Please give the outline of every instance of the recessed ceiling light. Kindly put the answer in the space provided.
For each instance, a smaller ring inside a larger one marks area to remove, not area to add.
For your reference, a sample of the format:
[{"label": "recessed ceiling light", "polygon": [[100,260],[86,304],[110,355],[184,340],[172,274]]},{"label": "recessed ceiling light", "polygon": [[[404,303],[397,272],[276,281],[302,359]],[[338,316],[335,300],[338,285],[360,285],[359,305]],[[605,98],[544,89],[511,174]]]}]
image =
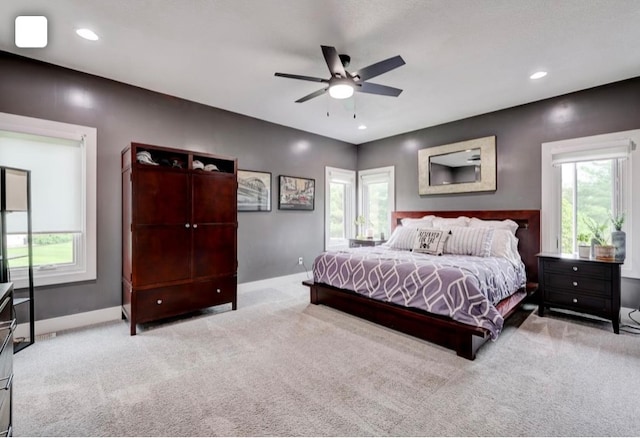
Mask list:
[{"label": "recessed ceiling light", "polygon": [[85,39],[92,41],[97,41],[99,38],[97,34],[91,30],[84,28],[80,28],[82,29],[77,29],[76,32],[79,36]]},{"label": "recessed ceiling light", "polygon": [[367,126],[363,124],[359,125],[358,128],[359,130],[363,130],[367,129]]},{"label": "recessed ceiling light", "polygon": [[533,73],[530,77],[530,79],[539,79],[546,76],[547,74],[547,72],[545,71],[540,71]]}]

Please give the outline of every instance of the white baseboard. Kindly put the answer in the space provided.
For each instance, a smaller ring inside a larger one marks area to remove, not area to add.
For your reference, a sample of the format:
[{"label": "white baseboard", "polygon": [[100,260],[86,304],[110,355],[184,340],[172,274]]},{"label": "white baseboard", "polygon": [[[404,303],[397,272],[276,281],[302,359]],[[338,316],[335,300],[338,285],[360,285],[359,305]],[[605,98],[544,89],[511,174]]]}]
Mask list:
[{"label": "white baseboard", "polygon": [[[35,321],[35,336],[43,335],[65,330],[73,329],[100,323],[117,320],[121,318],[121,306],[107,308],[48,319]],[[240,293],[273,286],[283,282],[301,282],[307,279],[308,277],[306,272],[294,274],[239,284],[237,288],[239,294]],[[29,327],[26,322],[17,326],[14,337],[29,337]]]},{"label": "white baseboard", "polygon": [[250,282],[238,284],[238,293],[259,289],[267,287],[271,287],[278,283],[301,282],[309,278],[307,272],[300,272],[302,273],[293,274],[261,280]]},{"label": "white baseboard", "polygon": [[[102,309],[42,320],[35,320],[35,336],[37,336],[80,327],[116,320],[121,318],[121,306]],[[15,332],[14,337],[29,337],[29,326],[26,322],[18,325]]]}]

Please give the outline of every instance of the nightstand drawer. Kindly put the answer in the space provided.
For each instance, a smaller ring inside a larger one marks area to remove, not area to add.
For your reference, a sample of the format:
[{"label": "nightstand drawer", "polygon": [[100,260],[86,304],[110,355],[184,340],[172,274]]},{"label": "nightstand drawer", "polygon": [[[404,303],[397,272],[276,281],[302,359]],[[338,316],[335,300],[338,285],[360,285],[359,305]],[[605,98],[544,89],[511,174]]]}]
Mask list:
[{"label": "nightstand drawer", "polygon": [[600,278],[608,280],[611,276],[611,271],[609,266],[581,261],[557,260],[544,260],[543,265],[544,272],[552,272],[567,275],[573,275],[586,276],[594,278]]},{"label": "nightstand drawer", "polygon": [[561,307],[583,312],[606,313],[610,312],[611,301],[604,298],[575,294],[566,293],[553,290],[547,290],[544,299],[545,303],[552,306],[555,304]]},{"label": "nightstand drawer", "polygon": [[607,280],[584,277],[576,275],[563,275],[545,272],[545,287],[556,289],[560,288],[569,291],[575,290],[575,294],[581,294],[582,292],[594,295],[599,295],[610,299],[611,295],[611,282]]}]

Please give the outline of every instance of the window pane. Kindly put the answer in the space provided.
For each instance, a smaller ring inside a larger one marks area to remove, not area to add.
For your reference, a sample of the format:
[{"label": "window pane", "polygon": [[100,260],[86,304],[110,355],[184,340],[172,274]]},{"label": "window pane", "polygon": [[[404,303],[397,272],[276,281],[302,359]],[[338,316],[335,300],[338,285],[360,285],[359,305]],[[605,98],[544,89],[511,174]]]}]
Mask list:
[{"label": "window pane", "polygon": [[577,235],[590,233],[586,223],[592,221],[599,225],[605,224],[605,237],[609,237],[609,214],[614,212],[614,200],[616,187],[614,183],[613,172],[614,160],[600,160],[584,162],[562,164],[562,229],[561,250],[565,253],[574,253],[577,249]]},{"label": "window pane", "polygon": [[366,211],[368,211],[368,218],[372,228],[374,229],[374,235],[378,235],[382,232],[386,232],[389,228],[389,218],[390,214],[388,204],[389,206],[389,186],[388,182],[381,182],[377,183],[371,183],[367,184],[367,200]]},{"label": "window pane", "polygon": [[346,195],[345,197],[346,189],[345,184],[339,183],[330,183],[330,239],[342,239],[346,238],[345,203]]},{"label": "window pane", "polygon": [[[75,262],[74,253],[74,234],[40,234],[32,236],[33,262],[34,268],[43,267],[55,267],[56,265],[71,264]],[[7,251],[11,268],[23,268],[28,266],[28,258],[27,235],[12,234],[7,237]]]}]

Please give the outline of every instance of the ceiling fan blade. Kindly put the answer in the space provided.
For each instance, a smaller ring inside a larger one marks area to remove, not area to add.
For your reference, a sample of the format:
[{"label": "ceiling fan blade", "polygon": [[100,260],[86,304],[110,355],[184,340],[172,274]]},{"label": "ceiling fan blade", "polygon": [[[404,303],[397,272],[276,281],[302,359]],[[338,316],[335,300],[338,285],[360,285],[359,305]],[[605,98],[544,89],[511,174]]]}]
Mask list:
[{"label": "ceiling fan blade", "polygon": [[368,82],[365,82],[355,87],[355,90],[361,92],[373,94],[383,95],[397,97],[404,90],[396,88],[377,84]]},{"label": "ceiling fan blade", "polygon": [[338,75],[343,78],[347,78],[347,75],[337,52],[335,48],[331,46],[321,46],[324,57],[327,65],[331,73],[332,77]]},{"label": "ceiling fan blade", "polygon": [[369,79],[383,74],[389,71],[399,67],[406,63],[400,55],[384,60],[363,68],[351,74],[355,79],[357,75],[360,81],[365,81]]},{"label": "ceiling fan blade", "polygon": [[328,89],[329,88],[324,88],[303,97],[295,101],[297,103],[302,103],[319,96],[325,93]]},{"label": "ceiling fan blade", "polygon": [[300,75],[289,74],[283,73],[275,73],[275,76],[308,81],[324,83],[330,82],[326,79],[319,78]]}]

